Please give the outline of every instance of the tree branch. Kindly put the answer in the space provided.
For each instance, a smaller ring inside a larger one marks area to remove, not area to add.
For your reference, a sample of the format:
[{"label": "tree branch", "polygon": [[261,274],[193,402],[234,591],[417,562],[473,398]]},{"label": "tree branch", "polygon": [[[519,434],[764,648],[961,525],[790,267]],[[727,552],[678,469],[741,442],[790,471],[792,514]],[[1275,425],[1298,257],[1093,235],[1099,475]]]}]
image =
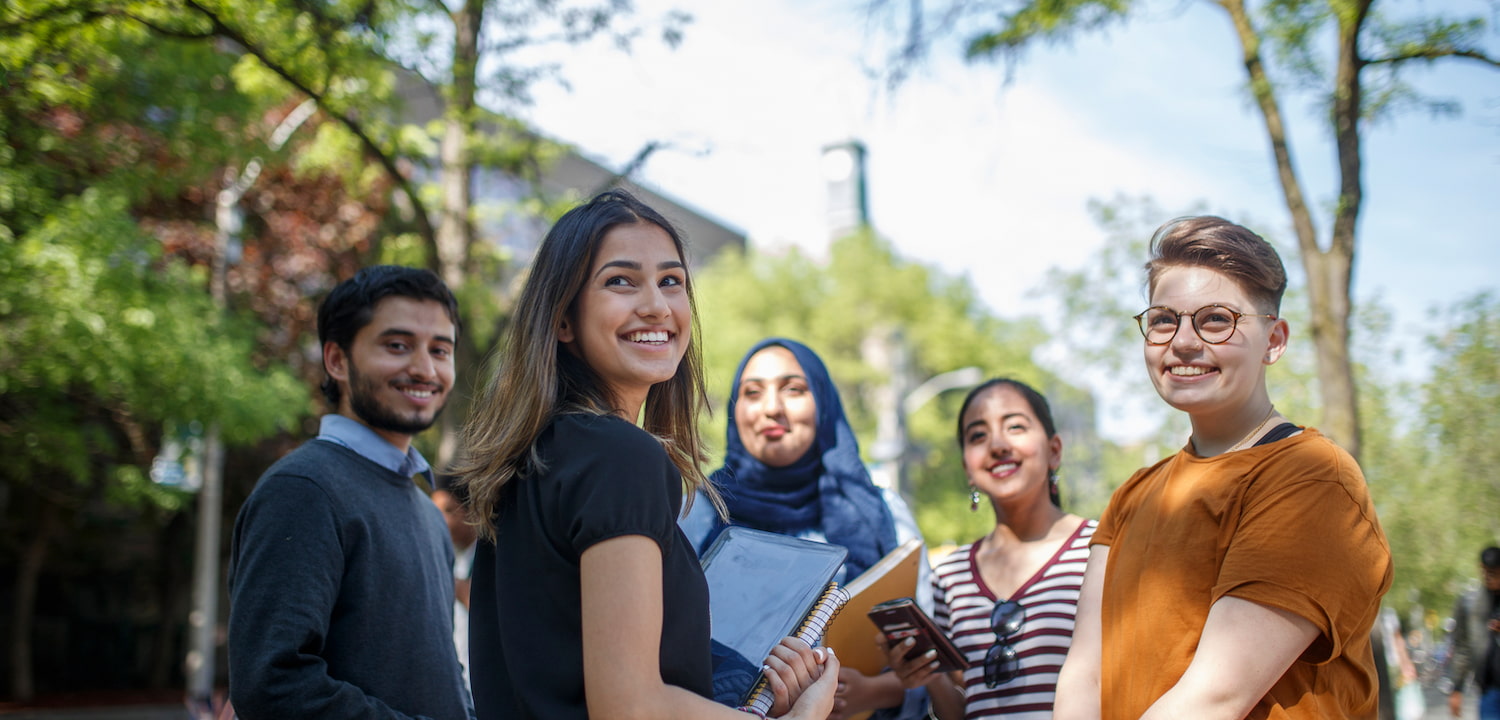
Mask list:
[{"label": "tree branch", "polygon": [[[81,9],[64,5],[48,7],[43,11],[31,16],[24,16],[12,22],[0,22],[0,33],[7,33],[24,29],[33,24],[55,19],[72,13]],[[79,23],[83,23],[111,15],[106,11],[90,9],[84,11]]]},{"label": "tree branch", "polygon": [[269,69],[295,88],[317,102],[318,106],[351,132],[368,154],[376,160],[392,179],[400,191],[406,195],[412,206],[418,230],[431,249],[435,250],[435,230],[419,195],[408,177],[398,169],[395,158],[385,152],[353,117],[330,106],[326,94],[315,90],[285,67],[273,60],[265,49],[256,45],[196,0],[186,0],[186,5],[196,10],[210,21],[218,34],[239,44]]},{"label": "tree branch", "polygon": [[198,40],[214,38],[213,31],[202,32],[192,32],[167,27],[128,12],[121,12],[117,14],[134,21],[146,27],[156,34],[179,39]]},{"label": "tree branch", "polygon": [[1386,64],[1399,64],[1415,60],[1434,60],[1446,57],[1452,57],[1472,59],[1494,67],[1500,67],[1500,58],[1493,58],[1481,51],[1452,48],[1425,48],[1416,51],[1378,58],[1366,60],[1365,64],[1369,65]]}]

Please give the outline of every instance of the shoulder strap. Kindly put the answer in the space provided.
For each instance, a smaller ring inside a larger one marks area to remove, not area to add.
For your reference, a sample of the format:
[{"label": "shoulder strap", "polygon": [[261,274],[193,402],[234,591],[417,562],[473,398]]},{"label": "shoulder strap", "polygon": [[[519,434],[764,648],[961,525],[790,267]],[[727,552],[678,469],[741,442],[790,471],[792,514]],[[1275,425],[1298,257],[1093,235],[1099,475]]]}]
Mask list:
[{"label": "shoulder strap", "polygon": [[1302,428],[1290,422],[1283,422],[1266,433],[1254,446],[1259,446],[1268,444],[1291,436],[1301,431]]}]

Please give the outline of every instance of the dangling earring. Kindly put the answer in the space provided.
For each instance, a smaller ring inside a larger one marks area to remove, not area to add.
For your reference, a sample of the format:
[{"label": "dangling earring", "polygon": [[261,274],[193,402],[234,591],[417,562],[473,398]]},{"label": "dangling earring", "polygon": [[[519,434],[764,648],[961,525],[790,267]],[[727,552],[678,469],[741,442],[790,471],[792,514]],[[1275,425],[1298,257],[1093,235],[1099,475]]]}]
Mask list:
[{"label": "dangling earring", "polygon": [[975,487],[971,486],[970,501],[970,512],[977,512],[979,508],[981,495]]}]

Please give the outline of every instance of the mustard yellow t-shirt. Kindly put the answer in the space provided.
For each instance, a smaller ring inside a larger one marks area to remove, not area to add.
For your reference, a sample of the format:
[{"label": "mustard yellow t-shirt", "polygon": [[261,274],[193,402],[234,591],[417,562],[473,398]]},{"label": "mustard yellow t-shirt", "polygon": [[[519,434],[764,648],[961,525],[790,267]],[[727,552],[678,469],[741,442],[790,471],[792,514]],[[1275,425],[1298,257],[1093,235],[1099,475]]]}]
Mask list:
[{"label": "mustard yellow t-shirt", "polygon": [[1091,543],[1110,547],[1102,598],[1101,710],[1103,720],[1134,720],[1178,681],[1193,658],[1211,605],[1226,594],[1289,611],[1315,624],[1321,634],[1249,714],[1248,718],[1376,718],[1377,684],[1369,633],[1392,576],[1389,546],[1374,511],[1362,473],[1352,457],[1314,429],[1308,429],[1297,436],[1212,458],[1197,457],[1189,447],[1134,475],[1112,497]]}]

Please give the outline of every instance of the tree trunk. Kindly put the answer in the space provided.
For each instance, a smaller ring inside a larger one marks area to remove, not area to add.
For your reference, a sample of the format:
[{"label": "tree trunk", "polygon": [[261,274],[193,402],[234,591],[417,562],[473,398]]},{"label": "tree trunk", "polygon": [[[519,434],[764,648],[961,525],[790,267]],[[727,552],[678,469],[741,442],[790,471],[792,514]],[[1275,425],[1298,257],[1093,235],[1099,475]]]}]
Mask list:
[{"label": "tree trunk", "polygon": [[[1363,97],[1360,76],[1364,63],[1358,52],[1358,38],[1369,11],[1370,0],[1360,0],[1338,16],[1337,66],[1335,71],[1332,119],[1340,171],[1340,192],[1334,212],[1330,246],[1316,265],[1322,285],[1312,297],[1315,309],[1314,338],[1318,348],[1318,364],[1323,405],[1323,430],[1353,456],[1359,458],[1361,441],[1357,395],[1349,349],[1349,324],[1352,311],[1352,273],[1356,247],[1357,222],[1362,206],[1362,167],[1360,127]],[[1304,264],[1311,277],[1315,268],[1306,262],[1308,255],[1304,252]]]},{"label": "tree trunk", "polygon": [[1368,9],[1368,2],[1359,2],[1352,15],[1339,18],[1339,66],[1336,74],[1333,119],[1340,163],[1341,187],[1329,250],[1322,249],[1297,176],[1276,95],[1260,55],[1261,38],[1250,19],[1242,0],[1220,0],[1219,4],[1230,14],[1243,51],[1242,60],[1253,96],[1262,115],[1284,197],[1298,241],[1300,255],[1308,282],[1312,338],[1316,352],[1322,410],[1321,430],[1357,458],[1360,451],[1356,396],[1349,350],[1350,299],[1356,223],[1362,200],[1359,139],[1360,87],[1356,40]]},{"label": "tree trunk", "polygon": [[[480,53],[479,37],[484,11],[484,0],[464,0],[460,8],[451,13],[454,26],[453,82],[445,98],[444,133],[440,144],[442,212],[436,238],[437,261],[440,275],[453,291],[458,293],[470,269],[470,249],[475,240],[471,218],[473,161],[469,145],[475,130],[476,76]],[[460,336],[455,358],[456,364],[455,387],[451,389],[447,410],[439,421],[440,434],[436,464],[440,471],[452,458],[457,446],[455,419],[466,416],[469,401],[467,388],[472,387],[478,370],[478,350],[475,346],[471,331]]]},{"label": "tree trunk", "polygon": [[445,96],[444,131],[440,146],[442,211],[437,235],[437,250],[440,273],[447,284],[455,288],[463,282],[473,233],[470,215],[472,202],[472,160],[469,146],[475,123],[476,74],[479,57],[479,35],[484,9],[482,0],[464,0],[462,7],[451,14],[454,26],[453,82]]},{"label": "tree trunk", "polygon": [[60,522],[59,507],[38,495],[39,506],[36,530],[23,549],[15,578],[15,600],[11,621],[11,688],[13,700],[26,703],[34,698],[36,689],[32,669],[32,632],[35,622],[36,599],[40,574],[45,562],[51,541]]}]

